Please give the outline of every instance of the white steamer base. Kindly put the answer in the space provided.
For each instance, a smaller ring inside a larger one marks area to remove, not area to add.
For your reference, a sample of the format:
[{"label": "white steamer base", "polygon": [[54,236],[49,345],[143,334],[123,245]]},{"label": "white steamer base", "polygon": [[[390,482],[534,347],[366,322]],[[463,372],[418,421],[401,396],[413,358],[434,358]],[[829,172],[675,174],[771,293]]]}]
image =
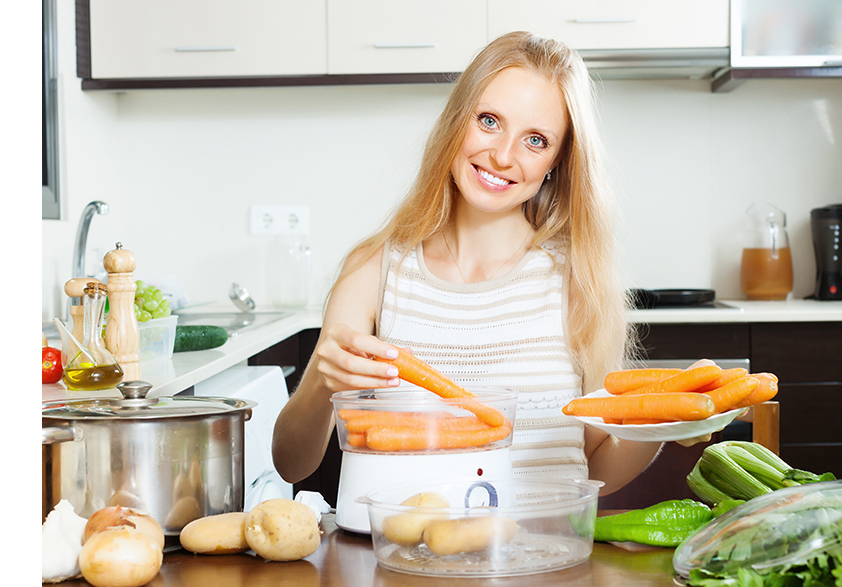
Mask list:
[{"label": "white steamer base", "polygon": [[408,483],[460,478],[507,478],[512,476],[510,446],[491,450],[468,452],[444,452],[436,454],[378,454],[343,451],[338,489],[335,521],[338,527],[348,531],[370,534],[370,525],[367,505],[356,500],[373,491],[395,483]]}]

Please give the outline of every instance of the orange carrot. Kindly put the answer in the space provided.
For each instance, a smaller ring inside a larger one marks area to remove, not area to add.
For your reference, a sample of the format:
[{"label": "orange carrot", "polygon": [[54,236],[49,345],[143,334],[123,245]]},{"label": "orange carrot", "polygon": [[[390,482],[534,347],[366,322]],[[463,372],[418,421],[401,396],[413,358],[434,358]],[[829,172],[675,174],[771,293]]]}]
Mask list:
[{"label": "orange carrot", "polygon": [[716,413],[720,413],[732,409],[741,401],[750,395],[759,384],[759,380],[751,376],[746,376],[713,390],[703,393],[713,400],[716,407]]},{"label": "orange carrot", "polygon": [[633,425],[656,424],[671,422],[668,420],[649,419],[643,418],[625,418],[621,421],[623,425]]},{"label": "orange carrot", "polygon": [[366,447],[366,437],[364,433],[349,433],[347,436],[347,443],[351,446],[357,448],[362,448]]},{"label": "orange carrot", "polygon": [[503,425],[474,431],[446,430],[433,431],[408,427],[390,427],[384,426],[371,428],[366,434],[366,442],[369,449],[386,452],[412,450],[457,449],[483,446],[507,438],[513,430],[508,426]]},{"label": "orange carrot", "polygon": [[733,368],[731,369],[724,369],[721,373],[719,377],[710,383],[695,390],[698,392],[708,392],[728,384],[739,379],[748,376],[748,371],[744,368]]},{"label": "orange carrot", "polygon": [[616,418],[604,417],[602,418],[605,424],[623,424],[623,419],[621,418]]},{"label": "orange carrot", "polygon": [[464,417],[435,418],[418,414],[405,414],[395,417],[396,412],[388,412],[376,413],[372,412],[370,416],[362,416],[348,420],[345,425],[346,430],[351,433],[358,432],[365,432],[371,428],[379,426],[406,426],[439,430],[445,429],[454,430],[474,430],[490,427],[474,416]]},{"label": "orange carrot", "polygon": [[758,373],[751,376],[757,379],[759,383],[752,393],[733,407],[738,408],[747,407],[768,401],[776,396],[778,389],[778,379],[774,374],[768,373]]},{"label": "orange carrot", "polygon": [[400,411],[378,410],[354,409],[341,409],[337,411],[338,417],[346,422],[362,418],[377,418],[385,420],[396,419],[407,417],[436,419],[455,418],[455,414],[445,411]]},{"label": "orange carrot", "polygon": [[585,397],[573,399],[562,408],[564,414],[574,416],[612,418],[639,418],[669,420],[702,420],[714,414],[715,406],[713,400],[704,394],[675,392],[669,393],[626,394],[606,397]]},{"label": "orange carrot", "polygon": [[604,387],[606,391],[615,395],[624,393],[649,385],[653,384],[680,373],[683,369],[657,368],[643,368],[639,369],[630,369],[615,371],[608,374],[604,380]]},{"label": "orange carrot", "polygon": [[446,399],[460,399],[457,405],[473,413],[481,420],[491,426],[512,425],[501,411],[477,401],[476,395],[463,388],[435,369],[403,349],[398,349],[399,354],[397,358],[389,360],[376,358],[376,360],[393,363],[399,370],[399,377],[403,380],[428,390]]},{"label": "orange carrot", "polygon": [[655,383],[628,392],[623,395],[636,394],[665,393],[682,393],[693,392],[715,380],[721,373],[722,369],[715,365],[707,365],[683,370],[677,374]]}]

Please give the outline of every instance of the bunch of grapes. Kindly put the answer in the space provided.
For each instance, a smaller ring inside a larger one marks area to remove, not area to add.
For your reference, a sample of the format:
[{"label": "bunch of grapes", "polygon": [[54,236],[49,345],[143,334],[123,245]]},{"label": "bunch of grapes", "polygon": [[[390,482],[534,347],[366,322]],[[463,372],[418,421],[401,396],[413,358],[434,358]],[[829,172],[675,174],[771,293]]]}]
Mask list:
[{"label": "bunch of grapes", "polygon": [[134,302],[135,316],[139,322],[146,322],[152,319],[163,318],[171,315],[170,300],[166,298],[161,290],[153,286],[147,284],[141,280],[137,280]]}]

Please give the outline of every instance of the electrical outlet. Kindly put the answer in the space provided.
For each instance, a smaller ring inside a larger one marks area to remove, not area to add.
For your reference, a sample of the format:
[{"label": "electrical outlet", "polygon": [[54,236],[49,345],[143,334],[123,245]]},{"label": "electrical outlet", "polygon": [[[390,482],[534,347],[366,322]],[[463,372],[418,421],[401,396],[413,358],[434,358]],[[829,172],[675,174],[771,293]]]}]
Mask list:
[{"label": "electrical outlet", "polygon": [[299,205],[252,205],[251,210],[251,235],[285,235],[306,236],[309,232],[309,206]]}]

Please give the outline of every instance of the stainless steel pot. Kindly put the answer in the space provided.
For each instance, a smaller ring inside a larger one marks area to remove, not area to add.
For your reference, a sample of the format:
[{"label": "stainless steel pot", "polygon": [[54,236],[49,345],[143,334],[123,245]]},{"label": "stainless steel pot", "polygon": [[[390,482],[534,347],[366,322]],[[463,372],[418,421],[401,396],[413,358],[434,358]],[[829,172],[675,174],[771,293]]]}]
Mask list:
[{"label": "stainless steel pot", "polygon": [[118,505],[146,510],[160,523],[167,536],[177,535],[186,524],[199,517],[242,510],[244,495],[244,426],[257,402],[236,399],[184,396],[146,398],[151,385],[140,380],[117,385],[124,397],[120,399],[100,398],[51,401],[42,403],[42,513],[44,518],[62,498],[68,500],[80,516],[87,517],[103,507]]}]

